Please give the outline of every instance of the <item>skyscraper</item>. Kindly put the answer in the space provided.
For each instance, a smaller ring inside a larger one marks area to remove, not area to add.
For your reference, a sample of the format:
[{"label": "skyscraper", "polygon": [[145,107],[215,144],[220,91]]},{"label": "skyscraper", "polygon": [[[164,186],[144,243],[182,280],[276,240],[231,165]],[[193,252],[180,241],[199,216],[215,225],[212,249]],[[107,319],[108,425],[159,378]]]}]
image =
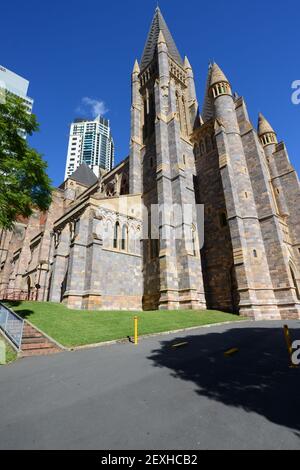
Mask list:
[{"label": "skyscraper", "polygon": [[68,149],[67,161],[66,165],[65,178],[66,180],[76,170],[81,163],[86,163],[94,172],[98,177],[100,168],[110,171],[114,164],[114,144],[110,127],[110,122],[99,115],[94,120],[80,119],[75,119],[71,125]]},{"label": "skyscraper", "polygon": [[[28,97],[27,94],[29,86],[29,81],[11,71],[0,65],[0,91],[4,90],[8,93],[20,97],[23,101],[29,113],[31,114],[34,102],[32,98]],[[24,131],[20,131],[23,137],[26,138],[26,135]]]}]

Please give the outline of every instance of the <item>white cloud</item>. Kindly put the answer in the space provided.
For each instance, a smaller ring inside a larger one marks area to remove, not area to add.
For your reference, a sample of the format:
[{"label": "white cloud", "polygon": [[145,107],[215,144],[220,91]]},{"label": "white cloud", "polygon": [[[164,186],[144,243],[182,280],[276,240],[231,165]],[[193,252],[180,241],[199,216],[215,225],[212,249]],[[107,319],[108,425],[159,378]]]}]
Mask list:
[{"label": "white cloud", "polygon": [[84,97],[81,101],[81,105],[78,109],[77,111],[82,112],[87,115],[90,111],[92,113],[93,117],[95,117],[99,115],[104,115],[109,111],[106,106],[104,101],[90,98],[88,97]]}]

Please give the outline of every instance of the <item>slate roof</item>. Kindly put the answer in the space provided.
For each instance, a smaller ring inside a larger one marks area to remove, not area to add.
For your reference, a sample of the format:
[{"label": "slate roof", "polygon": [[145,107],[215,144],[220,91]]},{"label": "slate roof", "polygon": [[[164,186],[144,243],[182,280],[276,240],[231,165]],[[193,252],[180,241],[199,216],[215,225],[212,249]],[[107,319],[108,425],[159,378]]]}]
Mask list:
[{"label": "slate roof", "polygon": [[86,163],[82,163],[76,170],[69,178],[70,179],[89,187],[96,183],[98,179],[94,173],[91,169]]},{"label": "slate roof", "polygon": [[168,48],[168,51],[171,56],[178,64],[183,65],[182,59],[167,25],[159,8],[157,6],[154,16],[150,29],[144,50],[141,61],[140,66],[141,70],[145,68],[152,60],[155,54],[159,35],[160,31],[162,31]]}]

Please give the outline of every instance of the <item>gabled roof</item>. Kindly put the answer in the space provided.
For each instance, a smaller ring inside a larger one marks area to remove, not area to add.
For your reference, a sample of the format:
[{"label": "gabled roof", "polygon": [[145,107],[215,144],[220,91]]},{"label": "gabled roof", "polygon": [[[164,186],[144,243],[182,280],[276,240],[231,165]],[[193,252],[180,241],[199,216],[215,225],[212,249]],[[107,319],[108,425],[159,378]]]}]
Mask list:
[{"label": "gabled roof", "polygon": [[168,48],[168,52],[175,61],[181,65],[183,65],[183,62],[172,36],[164,19],[159,7],[157,7],[154,16],[150,29],[144,50],[141,61],[140,66],[141,70],[145,68],[152,60],[155,54],[160,31],[162,31],[164,37]]},{"label": "gabled roof", "polygon": [[82,163],[76,170],[69,178],[70,179],[86,186],[89,187],[96,183],[98,179],[94,173],[91,169],[86,163]]}]

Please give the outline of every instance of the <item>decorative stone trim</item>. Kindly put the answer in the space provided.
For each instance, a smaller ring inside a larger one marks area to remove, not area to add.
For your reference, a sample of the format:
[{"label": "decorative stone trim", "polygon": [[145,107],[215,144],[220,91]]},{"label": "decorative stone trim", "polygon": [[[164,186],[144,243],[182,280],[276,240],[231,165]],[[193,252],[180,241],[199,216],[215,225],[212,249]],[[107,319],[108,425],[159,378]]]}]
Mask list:
[{"label": "decorative stone trim", "polygon": [[168,249],[161,249],[159,253],[159,256],[160,258],[165,257],[170,255],[170,250]]},{"label": "decorative stone trim", "polygon": [[227,166],[228,164],[228,158],[227,154],[224,154],[219,157],[219,168],[221,169]]},{"label": "decorative stone trim", "polygon": [[156,122],[160,121],[160,120],[165,123],[168,124],[174,119],[177,118],[177,114],[178,113],[174,112],[168,115],[162,114],[163,113],[157,114],[156,118]]},{"label": "decorative stone trim", "polygon": [[131,256],[139,258],[142,258],[142,256],[138,254],[126,251],[127,250],[122,250],[111,248],[104,248],[103,246],[102,250],[104,251],[111,252],[124,255]]},{"label": "decorative stone trim", "polygon": [[234,249],[233,252],[234,264],[237,265],[244,264],[244,260],[243,249],[237,248],[239,249]]},{"label": "decorative stone trim", "polygon": [[131,142],[136,144],[140,146],[142,146],[142,141],[137,137],[132,137],[131,140]]}]

